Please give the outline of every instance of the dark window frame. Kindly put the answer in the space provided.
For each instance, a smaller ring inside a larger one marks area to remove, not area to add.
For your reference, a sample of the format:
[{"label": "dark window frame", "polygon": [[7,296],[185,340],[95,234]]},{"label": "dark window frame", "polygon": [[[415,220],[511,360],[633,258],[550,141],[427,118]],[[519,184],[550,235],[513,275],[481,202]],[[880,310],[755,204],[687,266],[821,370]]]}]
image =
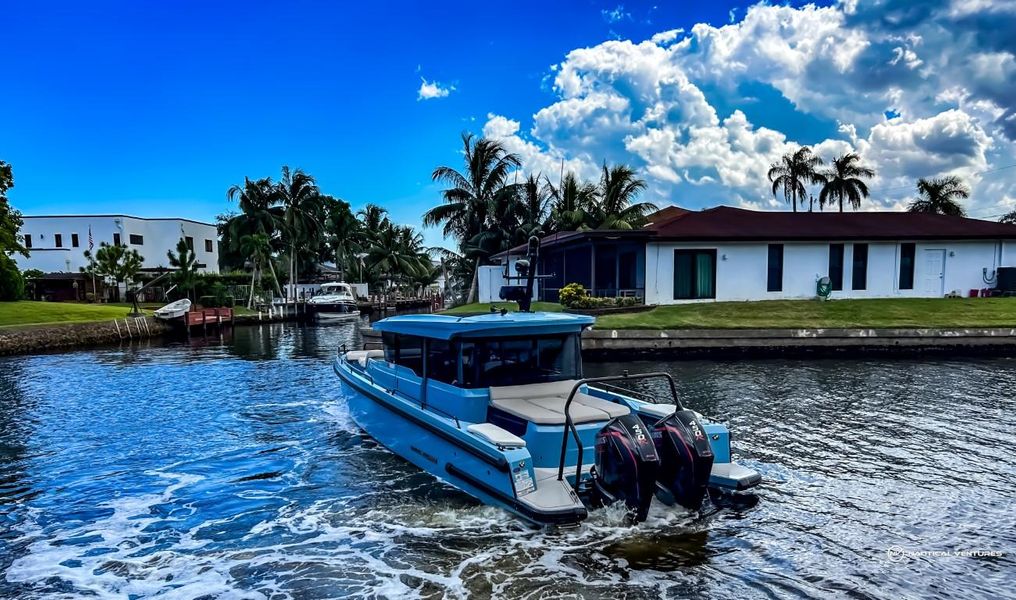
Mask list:
[{"label": "dark window frame", "polygon": [[119,233],[113,233],[113,244],[114,246],[118,246],[122,245],[122,241],[121,234]]},{"label": "dark window frame", "polygon": [[30,234],[24,234],[24,245],[26,249],[30,249],[33,247],[32,244],[32,235]]},{"label": "dark window frame", "polygon": [[768,244],[767,251],[767,292],[783,292],[784,263],[784,244]]},{"label": "dark window frame", "polygon": [[916,243],[900,243],[900,257],[899,290],[910,290],[914,289],[914,282],[916,258]]},{"label": "dark window frame", "polygon": [[57,248],[63,248],[63,243],[62,234],[58,233],[53,234],[54,243],[54,247]]},{"label": "dark window frame", "polygon": [[851,264],[852,268],[851,287],[852,290],[862,291],[867,289],[868,262],[869,254],[869,247],[867,243],[856,243],[852,245],[852,259]]},{"label": "dark window frame", "polygon": [[207,239],[204,240],[205,244],[205,252],[210,253],[214,252],[213,240]]},{"label": "dark window frame", "polygon": [[[829,245],[829,262],[828,275],[830,279],[831,287],[832,291],[843,291],[843,274],[845,259],[845,245],[842,243],[833,243]],[[838,259],[834,261],[834,256]]]},{"label": "dark window frame", "polygon": [[144,245],[144,236],[139,234],[129,234],[128,240],[131,245]]},{"label": "dark window frame", "polygon": [[[673,299],[688,300],[715,299],[717,292],[717,249],[708,249],[700,248],[698,249],[674,249],[673,262],[674,275],[673,286]],[[712,260],[712,295],[706,296],[699,296],[696,283],[698,278],[698,265],[697,256],[701,254],[709,255]],[[692,282],[692,288],[691,295],[687,296],[679,296],[677,288],[677,278],[678,256],[688,255],[692,257],[690,278]]]},{"label": "dark window frame", "polygon": [[74,248],[78,248],[80,245],[79,235],[76,233],[72,233],[71,236],[71,246]]},{"label": "dark window frame", "polygon": [[185,236],[185,242],[188,247],[188,248],[192,253],[194,250],[194,238],[190,236]]}]

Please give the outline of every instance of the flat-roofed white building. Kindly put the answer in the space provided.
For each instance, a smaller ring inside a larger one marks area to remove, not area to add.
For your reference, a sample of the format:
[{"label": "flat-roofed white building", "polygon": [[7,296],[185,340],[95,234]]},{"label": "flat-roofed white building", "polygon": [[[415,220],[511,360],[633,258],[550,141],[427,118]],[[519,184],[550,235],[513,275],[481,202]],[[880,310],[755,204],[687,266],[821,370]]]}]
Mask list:
[{"label": "flat-roofed white building", "polygon": [[66,216],[24,216],[21,231],[30,254],[29,258],[15,257],[21,270],[37,269],[46,273],[65,272],[77,272],[88,264],[83,253],[93,244],[93,255],[103,241],[109,244],[123,244],[139,253],[143,258],[143,269],[168,268],[167,251],[174,250],[182,237],[194,251],[201,271],[217,273],[219,254],[217,244],[217,230],[215,225],[186,219],[174,218],[144,218],[125,215],[70,215]]}]

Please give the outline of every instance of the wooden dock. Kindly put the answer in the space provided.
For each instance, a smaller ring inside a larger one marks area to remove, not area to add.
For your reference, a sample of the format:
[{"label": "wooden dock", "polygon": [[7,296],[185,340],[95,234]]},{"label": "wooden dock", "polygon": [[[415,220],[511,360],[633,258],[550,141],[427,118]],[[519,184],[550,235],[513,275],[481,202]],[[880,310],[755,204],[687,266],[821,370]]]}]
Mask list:
[{"label": "wooden dock", "polygon": [[189,311],[184,316],[184,323],[188,330],[198,327],[220,326],[224,324],[231,324],[233,321],[233,308],[202,308]]}]

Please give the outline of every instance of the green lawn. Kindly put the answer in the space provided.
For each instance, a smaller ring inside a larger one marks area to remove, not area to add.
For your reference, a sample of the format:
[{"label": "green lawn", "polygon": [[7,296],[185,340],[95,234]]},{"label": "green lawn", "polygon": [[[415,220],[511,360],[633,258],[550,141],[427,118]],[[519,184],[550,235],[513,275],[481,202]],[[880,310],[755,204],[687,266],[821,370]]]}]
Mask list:
[{"label": "green lawn", "polygon": [[99,321],[109,320],[126,317],[130,310],[129,304],[94,304],[54,302],[19,301],[17,302],[0,302],[0,327],[8,326]]},{"label": "green lawn", "polygon": [[[443,311],[443,314],[458,314],[456,315],[471,314],[488,313],[492,305],[499,309],[504,308],[511,312],[517,311],[517,304],[513,302],[499,302],[497,303],[474,303],[462,305]],[[562,311],[562,306],[556,303],[540,302],[534,302],[531,308],[535,311],[558,312]]]},{"label": "green lawn", "polygon": [[694,328],[837,328],[860,327],[882,328],[901,327],[963,327],[1016,326],[1016,298],[964,299],[930,299],[887,299],[818,301],[808,300],[703,303],[661,306],[646,312],[600,316],[596,323],[596,329],[671,329]]}]

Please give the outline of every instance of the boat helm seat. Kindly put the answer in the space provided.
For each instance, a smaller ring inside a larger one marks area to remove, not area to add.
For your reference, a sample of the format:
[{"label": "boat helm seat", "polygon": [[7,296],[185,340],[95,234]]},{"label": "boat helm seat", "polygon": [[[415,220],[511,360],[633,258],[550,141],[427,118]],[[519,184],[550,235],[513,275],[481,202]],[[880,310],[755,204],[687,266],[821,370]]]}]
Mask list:
[{"label": "boat helm seat", "polygon": [[[490,388],[491,406],[513,416],[541,425],[560,425],[566,422],[564,409],[569,394],[578,381],[572,380]],[[569,410],[573,423],[601,422],[629,414],[628,407],[579,392],[576,392]]]},{"label": "boat helm seat", "polygon": [[350,362],[358,362],[361,367],[366,367],[367,360],[371,358],[380,358],[384,357],[384,350],[359,350],[357,351],[350,351],[345,354],[345,359]]}]

